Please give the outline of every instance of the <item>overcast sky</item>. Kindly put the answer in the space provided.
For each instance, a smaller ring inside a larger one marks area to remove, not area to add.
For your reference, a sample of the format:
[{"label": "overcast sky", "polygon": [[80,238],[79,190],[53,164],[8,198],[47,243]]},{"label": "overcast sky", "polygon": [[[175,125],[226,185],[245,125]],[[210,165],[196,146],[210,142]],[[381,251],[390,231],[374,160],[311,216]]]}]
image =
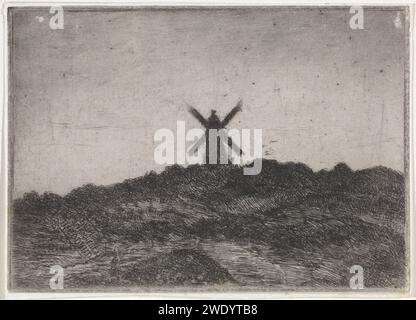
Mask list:
[{"label": "overcast sky", "polygon": [[264,153],[270,158],[283,162],[290,161],[303,162],[315,170],[332,167],[339,162],[345,162],[354,169],[383,165],[403,172],[404,152],[404,77],[406,58],[404,11],[390,10],[364,10],[364,30],[351,30],[349,24],[351,15],[348,8],[318,9],[284,8],[216,10],[96,10],[90,11],[64,10],[64,30],[50,30],[49,25],[49,9],[18,9],[12,15],[12,92],[11,107],[14,111],[14,196],[33,190],[40,192],[49,191],[62,194],[86,183],[108,184],[143,175],[150,170],[160,171],[153,158],[153,135],[158,128],[176,128],[176,120],[184,120],[189,129],[201,126],[187,111],[187,102],[208,116],[210,109],[217,109],[221,118],[239,101],[243,99],[243,110],[228,126],[235,128],[263,128]]}]

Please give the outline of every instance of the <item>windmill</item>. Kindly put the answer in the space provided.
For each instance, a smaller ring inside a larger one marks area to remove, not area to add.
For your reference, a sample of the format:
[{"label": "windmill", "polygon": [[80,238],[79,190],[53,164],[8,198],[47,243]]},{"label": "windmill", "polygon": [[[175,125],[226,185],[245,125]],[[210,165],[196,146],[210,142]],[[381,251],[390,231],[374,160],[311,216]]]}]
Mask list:
[{"label": "windmill", "polygon": [[[210,163],[209,161],[210,147],[210,143],[215,143],[215,141],[210,142],[209,135],[210,130],[218,130],[225,129],[226,125],[233,119],[236,114],[242,110],[241,107],[242,104],[241,99],[237,104],[225,117],[221,122],[220,118],[216,114],[216,110],[211,110],[211,115],[206,119],[194,108],[191,106],[189,106],[189,112],[202,124],[205,129],[205,133],[194,145],[189,152],[191,153],[197,151],[201,145],[205,142],[205,158],[206,164]],[[225,141],[218,136],[217,137],[216,145],[217,147],[217,151],[216,164],[220,164],[220,158],[221,154],[228,154],[220,150],[223,148],[229,148],[241,156],[243,152],[233,141],[231,137],[227,136],[227,143],[225,146]]]}]

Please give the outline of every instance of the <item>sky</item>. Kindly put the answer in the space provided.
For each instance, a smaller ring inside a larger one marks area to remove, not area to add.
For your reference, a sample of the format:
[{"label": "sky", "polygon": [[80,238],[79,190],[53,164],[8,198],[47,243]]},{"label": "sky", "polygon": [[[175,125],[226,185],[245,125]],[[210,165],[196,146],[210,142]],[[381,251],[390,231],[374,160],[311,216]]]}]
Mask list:
[{"label": "sky", "polygon": [[404,172],[404,124],[406,49],[405,13],[399,9],[364,9],[364,29],[350,29],[350,8],[166,9],[117,10],[107,9],[80,10],[75,8],[64,9],[64,30],[52,30],[49,26],[49,8],[12,10],[10,103],[13,144],[13,196],[18,197],[27,191],[65,193],[86,183],[109,184],[140,176],[151,170],[162,171],[153,158],[155,145],[153,137],[158,128],[176,129],[177,121],[184,121],[189,129],[202,127],[188,112],[188,105],[192,105],[207,117],[213,108],[221,118],[241,99],[243,110],[229,123],[229,128],[263,129],[264,157],[283,162],[291,161],[305,163],[314,170],[330,169],[339,162],[346,162],[353,170],[382,165]]}]

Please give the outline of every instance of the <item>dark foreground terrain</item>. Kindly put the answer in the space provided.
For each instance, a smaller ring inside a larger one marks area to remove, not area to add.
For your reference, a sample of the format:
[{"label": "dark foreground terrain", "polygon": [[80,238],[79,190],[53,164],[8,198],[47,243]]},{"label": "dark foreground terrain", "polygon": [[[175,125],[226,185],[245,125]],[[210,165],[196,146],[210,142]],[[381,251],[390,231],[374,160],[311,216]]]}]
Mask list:
[{"label": "dark foreground terrain", "polygon": [[109,186],[86,185],[76,189],[63,197],[50,193],[39,194],[32,192],[15,201],[11,219],[11,290],[49,291],[50,266],[61,265],[64,269],[64,287],[68,290],[100,289],[105,290],[163,290],[181,287],[194,287],[199,290],[219,289],[288,290],[332,290],[349,289],[351,265],[361,265],[364,270],[364,284],[366,288],[394,289],[407,287],[405,219],[405,182],[402,174],[384,167],[353,171],[344,164],[338,164],[333,170],[314,172],[303,164],[263,160],[263,170],[259,176],[244,176],[242,168],[232,165],[179,167],[173,166],[158,174],[152,172],[142,177]]}]

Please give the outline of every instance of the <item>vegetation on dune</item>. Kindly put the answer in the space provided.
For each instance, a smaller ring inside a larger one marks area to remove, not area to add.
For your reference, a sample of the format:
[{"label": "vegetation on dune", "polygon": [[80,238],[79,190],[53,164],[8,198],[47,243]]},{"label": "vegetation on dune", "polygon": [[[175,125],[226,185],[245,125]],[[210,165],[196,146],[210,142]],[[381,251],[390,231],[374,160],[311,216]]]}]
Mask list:
[{"label": "vegetation on dune", "polygon": [[[188,167],[172,166],[159,174],[153,173],[110,186],[97,186],[89,184],[73,190],[63,197],[49,193],[39,194],[32,192],[15,201],[12,226],[16,231],[13,238],[27,236],[36,244],[37,234],[28,232],[30,226],[36,224],[35,230],[48,234],[51,247],[58,238],[89,260],[105,256],[114,244],[146,242],[151,246],[155,243],[175,244],[181,241],[230,241],[235,243],[260,245],[268,248],[267,259],[276,264],[286,260],[305,268],[310,276],[305,286],[346,286],[350,265],[361,264],[366,271],[366,287],[406,287],[405,228],[405,181],[401,173],[382,167],[354,171],[344,164],[339,164],[333,169],[314,172],[304,164],[263,160],[262,172],[256,176],[244,176],[241,167],[233,165],[204,166],[196,165]],[[206,274],[200,282],[219,283],[233,278],[201,250],[195,248],[190,251],[172,251],[169,256],[158,255],[125,267],[121,277],[130,283],[153,285],[172,284],[199,283],[197,274]],[[173,274],[186,274],[185,269],[194,275],[182,279]],[[21,258],[17,250],[13,257],[14,264]],[[165,265],[176,272],[166,273]],[[152,265],[159,272],[149,273]],[[137,274],[150,274],[146,279]],[[218,279],[208,277],[210,271]],[[25,227],[20,226],[22,221],[26,223]]]}]

